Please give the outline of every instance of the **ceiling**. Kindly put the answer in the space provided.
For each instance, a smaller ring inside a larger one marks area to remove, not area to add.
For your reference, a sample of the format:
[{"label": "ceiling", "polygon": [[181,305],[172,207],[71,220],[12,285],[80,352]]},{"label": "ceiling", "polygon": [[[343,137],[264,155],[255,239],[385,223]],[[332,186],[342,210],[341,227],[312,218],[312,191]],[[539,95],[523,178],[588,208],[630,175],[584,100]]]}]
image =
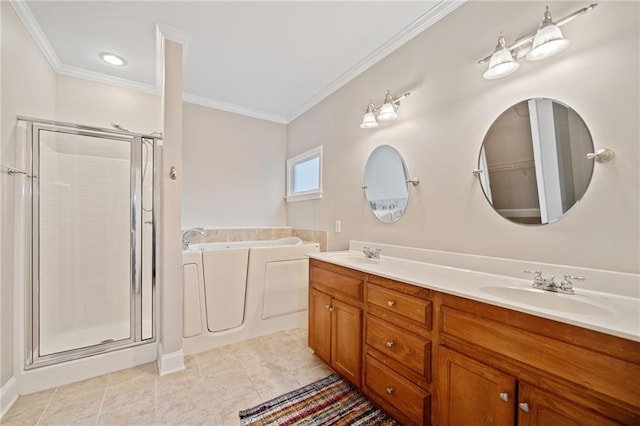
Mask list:
[{"label": "ceiling", "polygon": [[[212,107],[282,123],[289,122],[394,50],[460,6],[464,0],[400,1],[282,1],[41,1],[13,1],[13,5],[56,72],[159,94],[158,28],[165,33],[179,34],[186,42],[183,81],[184,100]],[[97,56],[101,52],[115,53],[127,59],[127,67],[117,67],[106,64]]]}]

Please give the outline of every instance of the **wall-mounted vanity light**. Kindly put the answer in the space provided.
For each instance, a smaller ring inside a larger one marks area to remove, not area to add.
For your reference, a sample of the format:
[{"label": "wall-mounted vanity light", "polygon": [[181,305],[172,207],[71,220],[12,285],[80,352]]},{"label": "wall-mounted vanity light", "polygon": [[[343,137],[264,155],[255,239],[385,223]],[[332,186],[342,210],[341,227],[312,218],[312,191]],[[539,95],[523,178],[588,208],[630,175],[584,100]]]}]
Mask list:
[{"label": "wall-mounted vanity light", "polygon": [[364,129],[368,129],[378,127],[380,121],[389,121],[397,118],[397,111],[399,107],[399,102],[409,96],[411,92],[407,92],[400,96],[395,98],[391,94],[388,90],[383,104],[377,107],[372,103],[368,105],[360,127]]},{"label": "wall-mounted vanity light", "polygon": [[516,71],[519,67],[518,60],[525,58],[531,61],[536,61],[550,57],[566,49],[571,42],[564,37],[559,27],[596,7],[598,3],[594,3],[575,12],[554,23],[548,5],[544,14],[543,20],[536,31],[516,41],[508,46],[501,32],[497,46],[492,54],[478,61],[479,64],[489,63],[488,70],[482,75],[486,79],[496,79],[504,77]]}]

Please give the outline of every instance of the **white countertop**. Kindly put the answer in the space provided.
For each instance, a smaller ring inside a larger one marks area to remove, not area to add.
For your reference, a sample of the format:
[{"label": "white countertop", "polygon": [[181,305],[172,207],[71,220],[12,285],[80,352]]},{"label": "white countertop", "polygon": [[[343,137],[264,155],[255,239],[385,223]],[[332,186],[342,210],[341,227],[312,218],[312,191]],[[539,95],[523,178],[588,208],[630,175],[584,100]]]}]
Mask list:
[{"label": "white countertop", "polygon": [[636,341],[640,341],[640,299],[632,297],[580,289],[577,282],[574,296],[533,289],[531,285],[532,279],[522,279],[482,272],[387,256],[381,256],[379,260],[365,258],[360,251],[336,251],[332,252],[310,253],[309,257],[418,286],[534,315]]}]

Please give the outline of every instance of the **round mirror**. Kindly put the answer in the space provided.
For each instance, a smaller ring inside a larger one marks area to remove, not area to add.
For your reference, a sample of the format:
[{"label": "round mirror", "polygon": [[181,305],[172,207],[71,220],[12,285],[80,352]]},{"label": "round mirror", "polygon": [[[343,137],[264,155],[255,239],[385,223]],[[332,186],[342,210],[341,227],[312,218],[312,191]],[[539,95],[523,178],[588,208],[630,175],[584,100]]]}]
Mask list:
[{"label": "round mirror", "polygon": [[587,159],[586,154],[594,152],[593,142],[589,130],[580,116],[572,109],[559,101],[543,98],[524,100],[507,109],[493,122],[484,139],[480,153],[477,173],[486,198],[496,211],[504,217],[514,222],[526,224],[547,224],[559,219],[580,200],[586,191],[593,173],[594,159]]},{"label": "round mirror", "polygon": [[397,221],[403,214],[407,206],[409,194],[408,189],[408,180],[406,166],[402,157],[396,149],[388,145],[381,145],[374,149],[368,159],[365,169],[364,177],[365,193],[370,209],[379,220],[385,223],[391,223]]}]

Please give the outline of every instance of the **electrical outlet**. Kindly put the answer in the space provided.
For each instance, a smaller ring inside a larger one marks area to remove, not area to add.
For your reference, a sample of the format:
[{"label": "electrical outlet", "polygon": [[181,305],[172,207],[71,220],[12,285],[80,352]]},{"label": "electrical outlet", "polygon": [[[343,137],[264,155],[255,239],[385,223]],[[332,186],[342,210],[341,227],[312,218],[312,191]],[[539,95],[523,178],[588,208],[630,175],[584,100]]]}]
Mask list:
[{"label": "electrical outlet", "polygon": [[335,231],[336,233],[340,233],[341,231],[341,220],[336,220],[335,223]]}]

